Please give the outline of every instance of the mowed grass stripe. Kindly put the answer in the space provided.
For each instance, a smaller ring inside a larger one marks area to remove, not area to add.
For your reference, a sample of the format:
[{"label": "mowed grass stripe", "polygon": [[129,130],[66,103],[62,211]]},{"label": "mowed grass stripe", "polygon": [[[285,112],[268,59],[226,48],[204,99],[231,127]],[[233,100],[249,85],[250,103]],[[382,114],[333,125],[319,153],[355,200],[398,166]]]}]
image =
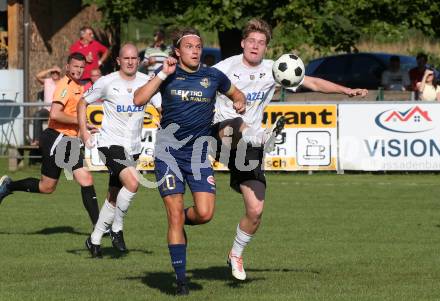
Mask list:
[{"label": "mowed grass stripe", "polygon": [[[217,173],[218,189],[216,215],[209,224],[197,227],[189,227],[188,272],[191,282],[191,294],[189,300],[440,300],[439,282],[440,278],[439,259],[440,232],[438,176],[433,174],[412,174],[374,175],[370,174],[340,175],[325,173],[304,174],[298,173],[267,173],[268,188],[262,226],[244,254],[249,280],[241,284],[233,280],[225,263],[233,238],[236,225],[243,212],[241,197],[228,187],[228,174]],[[130,253],[123,258],[113,250],[108,238],[103,238],[104,260],[92,260],[84,247],[84,242],[91,229],[80,196],[78,184],[63,177],[57,190],[53,195],[15,193],[7,198],[0,206],[0,300],[173,300],[173,275],[166,243],[166,218],[162,202],[156,190],[141,188],[133,203],[126,220],[124,233]],[[104,201],[108,175],[95,172],[94,177],[100,203]],[[39,167],[33,167],[10,174],[15,179],[31,176],[39,176]],[[4,173],[6,165],[4,161],[0,166]],[[190,194],[185,199],[191,205]]]}]

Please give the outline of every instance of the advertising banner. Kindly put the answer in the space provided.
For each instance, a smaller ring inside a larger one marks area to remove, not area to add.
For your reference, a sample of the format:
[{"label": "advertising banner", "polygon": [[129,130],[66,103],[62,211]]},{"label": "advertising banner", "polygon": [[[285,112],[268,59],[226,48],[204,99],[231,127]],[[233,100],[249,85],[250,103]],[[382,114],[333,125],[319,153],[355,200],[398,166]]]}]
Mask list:
[{"label": "advertising banner", "polygon": [[337,105],[333,104],[326,104],[312,105],[306,104],[302,105],[280,104],[278,105],[269,105],[264,113],[263,124],[270,126],[274,123],[278,116],[283,115],[286,119],[286,125],[281,135],[277,139],[274,151],[266,155],[265,160],[265,170],[281,170],[285,171],[304,170],[336,170],[337,164]]},{"label": "advertising banner", "polygon": [[[337,104],[326,104],[312,105],[306,104],[300,105],[278,104],[268,106],[264,114],[263,127],[271,127],[279,116],[284,116],[286,120],[285,128],[277,139],[274,151],[266,155],[264,166],[265,170],[292,171],[297,170],[336,170],[337,166]],[[153,158],[159,114],[153,106],[147,106],[142,133],[142,151],[137,168],[141,170],[154,170]],[[99,157],[97,149],[86,150],[85,156],[90,170],[106,170],[105,166]],[[91,123],[99,127],[103,116],[102,106],[98,105],[89,105],[87,114]],[[214,170],[228,170],[225,166],[218,162],[213,162]]]},{"label": "advertising banner", "polygon": [[381,170],[440,170],[440,107],[436,104],[413,103],[409,104],[339,104],[339,139],[340,169],[345,170],[364,170],[368,171]]}]

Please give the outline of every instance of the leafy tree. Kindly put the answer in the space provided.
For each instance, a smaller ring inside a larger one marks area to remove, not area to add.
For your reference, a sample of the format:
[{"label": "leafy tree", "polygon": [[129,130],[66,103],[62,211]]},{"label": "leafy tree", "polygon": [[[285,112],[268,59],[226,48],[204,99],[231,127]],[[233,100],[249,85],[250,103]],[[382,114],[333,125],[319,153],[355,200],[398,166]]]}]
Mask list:
[{"label": "leafy tree", "polygon": [[411,28],[417,29],[426,35],[431,37],[440,38],[440,2],[431,0],[267,0],[196,0],[168,1],[152,0],[148,1],[138,0],[85,0],[85,3],[95,4],[103,13],[106,26],[114,26],[127,21],[129,17],[145,18],[153,14],[161,14],[167,16],[174,16],[174,21],[176,25],[196,26],[206,30],[218,30],[220,43],[223,52],[229,55],[239,51],[240,30],[247,20],[253,17],[261,17],[270,23],[274,28],[274,49],[280,51],[303,47],[307,45],[316,51],[325,53],[333,50],[347,52],[355,51],[355,44],[364,36],[376,36],[388,38],[398,37],[405,31]]}]

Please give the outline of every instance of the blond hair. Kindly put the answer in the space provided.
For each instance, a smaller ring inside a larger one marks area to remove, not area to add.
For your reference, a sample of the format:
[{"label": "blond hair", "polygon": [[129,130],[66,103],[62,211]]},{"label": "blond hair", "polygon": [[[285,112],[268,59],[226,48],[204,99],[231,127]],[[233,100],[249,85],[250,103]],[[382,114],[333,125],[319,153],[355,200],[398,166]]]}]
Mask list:
[{"label": "blond hair", "polygon": [[266,41],[267,45],[269,43],[271,39],[272,31],[270,25],[265,21],[261,19],[257,18],[252,18],[254,19],[249,20],[243,30],[242,35],[243,39],[245,39],[253,32],[258,32],[264,34],[266,37]]}]

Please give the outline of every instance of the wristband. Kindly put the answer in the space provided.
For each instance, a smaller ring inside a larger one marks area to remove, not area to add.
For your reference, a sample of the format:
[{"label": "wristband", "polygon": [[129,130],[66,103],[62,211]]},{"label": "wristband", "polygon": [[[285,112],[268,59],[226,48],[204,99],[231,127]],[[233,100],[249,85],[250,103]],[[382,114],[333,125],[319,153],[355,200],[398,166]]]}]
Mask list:
[{"label": "wristband", "polygon": [[166,80],[166,79],[168,76],[165,72],[161,70],[156,76],[163,81]]}]

